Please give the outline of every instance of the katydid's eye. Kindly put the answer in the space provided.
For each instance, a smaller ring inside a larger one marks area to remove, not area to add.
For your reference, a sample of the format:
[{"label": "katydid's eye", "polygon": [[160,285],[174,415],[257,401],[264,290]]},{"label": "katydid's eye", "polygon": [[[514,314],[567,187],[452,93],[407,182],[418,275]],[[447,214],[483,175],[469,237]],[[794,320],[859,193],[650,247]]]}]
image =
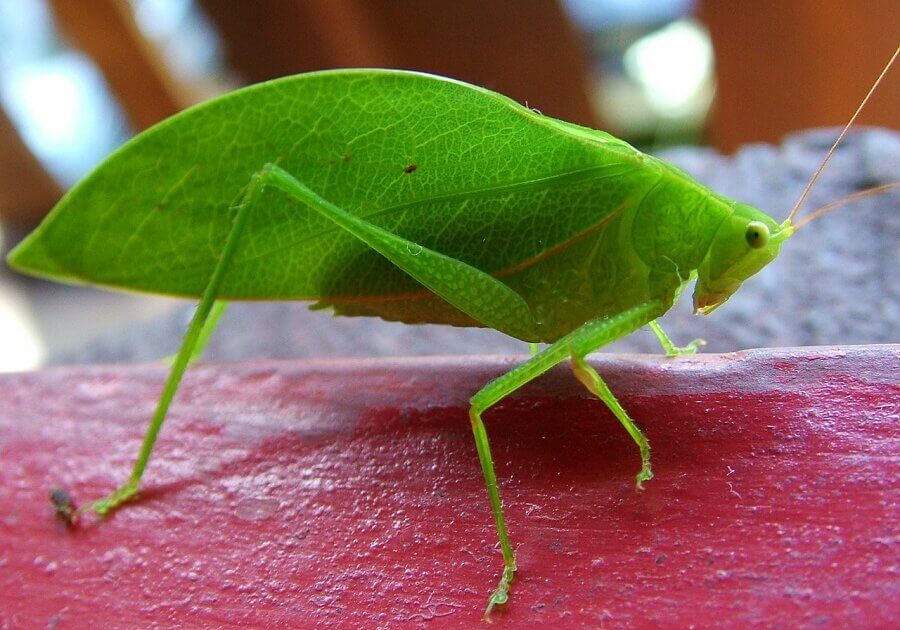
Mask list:
[{"label": "katydid's eye", "polygon": [[751,221],[747,226],[745,237],[748,244],[751,248],[758,249],[763,247],[767,244],[769,237],[769,231],[767,226],[763,223],[756,221]]}]

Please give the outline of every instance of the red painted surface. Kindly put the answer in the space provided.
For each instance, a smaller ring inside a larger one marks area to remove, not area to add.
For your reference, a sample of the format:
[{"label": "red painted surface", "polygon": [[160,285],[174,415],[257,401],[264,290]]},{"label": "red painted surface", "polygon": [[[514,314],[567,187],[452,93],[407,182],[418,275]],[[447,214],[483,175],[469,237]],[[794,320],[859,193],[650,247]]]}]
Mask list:
[{"label": "red painted surface", "polygon": [[[81,500],[104,494],[126,477],[166,369],[160,366],[56,369],[0,378],[0,627],[131,627],[151,624],[288,626],[381,624],[435,620],[438,626],[476,624],[502,567],[464,403],[479,386],[511,363],[501,359],[420,359],[358,362],[258,363],[201,366],[190,372],[150,466],[142,499],[103,522],[70,531],[53,518],[47,496],[50,486],[63,483]],[[605,357],[593,361],[652,440],[656,478],[639,494],[631,482],[640,465],[637,451],[603,406],[584,393],[567,368],[554,371],[486,416],[520,569],[508,608],[494,617],[503,627],[545,623],[612,627],[733,625],[856,627],[896,626],[900,620],[898,472],[900,468],[900,346],[765,351],[681,358]]]}]

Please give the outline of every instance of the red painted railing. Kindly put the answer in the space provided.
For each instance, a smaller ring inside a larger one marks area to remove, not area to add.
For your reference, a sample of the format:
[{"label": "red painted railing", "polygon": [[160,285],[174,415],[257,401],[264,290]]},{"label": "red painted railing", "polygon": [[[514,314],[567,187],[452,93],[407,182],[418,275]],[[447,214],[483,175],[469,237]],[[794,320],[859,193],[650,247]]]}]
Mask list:
[{"label": "red painted railing", "polygon": [[[160,625],[353,626],[436,620],[439,625],[476,624],[502,566],[464,404],[469,396],[513,360],[484,358],[201,365],[190,372],[149,467],[141,499],[104,521],[69,530],[53,517],[46,493],[60,483],[81,500],[102,495],[126,477],[166,370],[162,366],[54,369],[0,378],[0,627],[128,627]],[[891,626],[900,620],[900,584],[897,580],[900,450],[900,346],[768,350],[681,358],[605,356],[593,362],[651,439],[655,479],[639,494],[631,481],[640,466],[637,450],[601,403],[588,396],[565,367],[552,372],[486,415],[519,569],[509,606],[493,618],[505,627],[549,623],[576,626]]]}]

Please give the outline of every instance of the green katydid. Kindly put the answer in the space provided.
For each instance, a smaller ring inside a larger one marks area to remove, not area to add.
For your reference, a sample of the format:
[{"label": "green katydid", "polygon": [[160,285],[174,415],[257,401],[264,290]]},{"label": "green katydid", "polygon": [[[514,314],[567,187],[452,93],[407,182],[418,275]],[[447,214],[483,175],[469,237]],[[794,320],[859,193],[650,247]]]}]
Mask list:
[{"label": "green katydid", "polygon": [[649,324],[669,355],[694,352],[697,344],[677,348],[656,323],[693,278],[695,310],[709,314],[774,257],[798,226],[791,223],[804,197],[781,224],[758,210],[710,191],[667,163],[640,152],[611,135],[546,117],[495,93],[445,78],[392,70],[342,70],[298,75],[242,89],[183,112],[134,137],[68,193],[44,222],[9,255],[9,263],[20,271],[54,279],[201,299],[175,360],[130,478],[115,492],[82,508],[104,514],[135,497],[155,441],[184,372],[211,331],[226,300],[309,300],[340,315],[365,315],[406,322],[489,327],[526,342],[551,344],[471,397],[470,418],[505,565],[486,612],[505,601],[516,570],[482,415],[492,405],[554,366],[570,358],[576,377],[609,407],[639,447],[642,465],[636,479],[638,487],[652,477],[649,443],[584,356]]}]

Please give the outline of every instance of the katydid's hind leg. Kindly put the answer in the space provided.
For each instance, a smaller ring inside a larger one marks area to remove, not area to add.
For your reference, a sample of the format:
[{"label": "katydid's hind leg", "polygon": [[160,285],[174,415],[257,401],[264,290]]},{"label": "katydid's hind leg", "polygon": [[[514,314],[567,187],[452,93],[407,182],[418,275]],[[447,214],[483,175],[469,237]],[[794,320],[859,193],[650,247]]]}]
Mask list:
[{"label": "katydid's hind leg", "polygon": [[522,339],[532,338],[536,335],[537,325],[525,300],[510,287],[488,273],[462,261],[430,249],[371,223],[324,198],[286,171],[271,163],[260,175],[267,184],[282,191],[304,206],[326,218],[386,258],[425,287],[467,315],[487,326]]},{"label": "katydid's hind leg", "polygon": [[641,470],[636,476],[636,485],[638,489],[643,489],[643,482],[652,479],[653,475],[650,461],[650,447],[648,441],[642,432],[628,415],[607,385],[595,370],[585,361],[583,356],[573,352],[571,357],[573,372],[580,382],[593,394],[602,400],[630,435],[639,448],[642,464]]},{"label": "katydid's hind leg", "polygon": [[158,434],[185,370],[214,324],[208,324],[211,316],[214,321],[221,312],[213,309],[220,285],[237,246],[253,197],[266,186],[273,186],[331,220],[370,246],[465,313],[495,328],[506,325],[509,330],[525,336],[533,335],[534,321],[527,305],[517,293],[490,275],[459,261],[421,247],[416,247],[417,255],[412,255],[412,243],[367,222],[325,200],[291,175],[274,164],[265,164],[252,178],[245,190],[230,233],[174,363],[129,480],[109,496],[85,506],[80,511],[92,509],[102,515],[115,508],[135,495]]},{"label": "katydid's hind leg", "polygon": [[212,300],[208,305],[201,301],[197,308],[181,346],[174,360],[167,380],[153,415],[131,474],[126,482],[109,495],[85,505],[77,510],[76,515],[89,511],[104,515],[117,508],[137,495],[141,478],[151,455],[155,442],[185,371],[196,355],[196,346],[208,320]]},{"label": "katydid's hind leg", "polygon": [[[103,516],[117,508],[137,495],[142,475],[148,463],[157,438],[163,423],[167,416],[168,410],[188,366],[194,359],[197,353],[196,347],[207,324],[218,284],[209,283],[204,297],[198,305],[181,346],[173,362],[170,372],[143,440],[138,456],[131,474],[126,482],[109,495],[78,508],[77,514],[92,511]],[[223,264],[221,259],[217,270]]]},{"label": "katydid's hind leg", "polygon": [[667,356],[691,355],[696,353],[700,347],[706,345],[706,340],[699,338],[694,340],[684,346],[676,346],[671,339],[658,322],[656,320],[649,322],[649,326],[656,336],[661,344]]},{"label": "katydid's hind leg", "polygon": [[[227,308],[229,302],[222,300],[216,300],[204,324],[190,358],[188,365],[192,365],[201,359],[212,336],[218,325],[219,321]],[[177,358],[177,354],[164,357],[163,362],[171,367]]]},{"label": "katydid's hind leg", "polygon": [[[109,495],[85,505],[77,510],[69,520],[75,521],[77,515],[91,510],[101,515],[105,515],[136,496],[141,479],[172,401],[188,366],[202,349],[211,334],[219,317],[224,309],[224,302],[219,302],[220,306],[216,306],[219,289],[232,259],[247,219],[248,209],[254,196],[265,184],[258,172],[252,178],[237,209],[233,224],[207,286],[196,309],[174,361],[145,435],[136,461],[131,474],[126,482]],[[50,497],[56,507],[56,493]]]}]

